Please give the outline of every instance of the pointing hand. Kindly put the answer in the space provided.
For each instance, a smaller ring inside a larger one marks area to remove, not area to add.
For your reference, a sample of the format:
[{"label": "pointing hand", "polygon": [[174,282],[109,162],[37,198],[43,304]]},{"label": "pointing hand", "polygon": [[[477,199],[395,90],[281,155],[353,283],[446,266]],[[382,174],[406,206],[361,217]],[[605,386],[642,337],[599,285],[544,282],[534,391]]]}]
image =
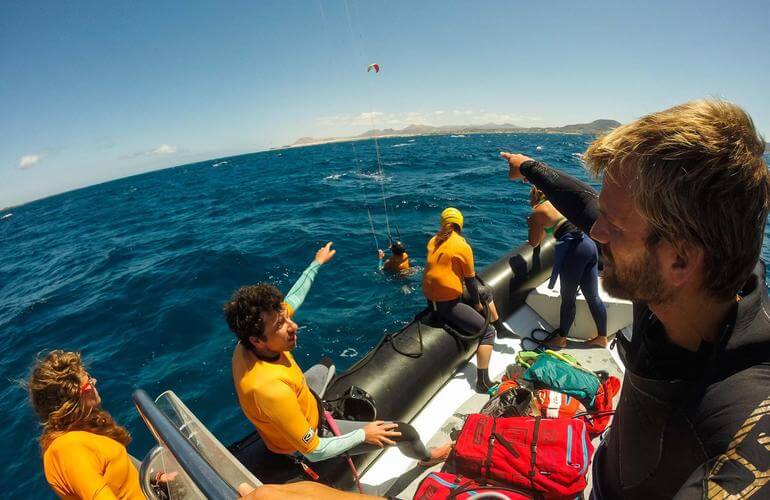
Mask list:
[{"label": "pointing hand", "polygon": [[508,161],[509,167],[509,173],[508,175],[510,180],[515,180],[524,179],[524,177],[520,170],[521,164],[532,159],[524,155],[515,153],[501,152],[500,154],[502,158]]},{"label": "pointing hand", "polygon": [[315,261],[322,265],[326,263],[332,259],[336,252],[337,251],[331,249],[333,242],[330,241],[323,247],[318,250],[315,256]]}]

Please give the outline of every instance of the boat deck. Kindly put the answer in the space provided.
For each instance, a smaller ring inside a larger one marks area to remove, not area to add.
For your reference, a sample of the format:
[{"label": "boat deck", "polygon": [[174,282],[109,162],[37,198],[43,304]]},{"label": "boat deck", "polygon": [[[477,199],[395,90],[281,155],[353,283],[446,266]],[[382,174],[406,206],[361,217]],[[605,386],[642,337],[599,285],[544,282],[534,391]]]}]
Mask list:
[{"label": "boat deck", "polygon": [[[450,433],[462,426],[462,415],[478,412],[489,399],[487,395],[477,394],[474,390],[476,367],[474,358],[455,374],[429,402],[411,423],[429,448],[450,442]],[[378,495],[389,495],[404,499],[412,499],[420,481],[430,472],[440,470],[441,464],[428,468],[420,466],[415,460],[407,458],[394,447],[382,453],[362,476],[362,485],[365,492]],[[583,346],[583,342],[570,340],[567,347],[561,351],[571,354],[585,367],[593,371],[604,370],[622,380],[622,366],[614,350]],[[505,326],[518,337],[527,337],[535,327],[550,331],[554,328],[529,306],[525,305],[504,321]],[[489,371],[491,377],[498,380],[508,365],[514,363],[517,354],[521,349],[521,338],[503,338],[496,341]]]}]

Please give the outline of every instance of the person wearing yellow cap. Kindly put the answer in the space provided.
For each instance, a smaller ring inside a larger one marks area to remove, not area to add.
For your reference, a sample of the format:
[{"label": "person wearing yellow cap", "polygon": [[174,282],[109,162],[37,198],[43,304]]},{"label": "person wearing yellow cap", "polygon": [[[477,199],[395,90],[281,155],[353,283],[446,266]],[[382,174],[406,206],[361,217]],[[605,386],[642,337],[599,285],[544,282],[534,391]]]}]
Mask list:
[{"label": "person wearing yellow cap", "polygon": [[[475,272],[472,248],[461,235],[464,222],[463,214],[456,208],[450,206],[441,213],[440,228],[436,235],[428,242],[426,263],[422,282],[423,292],[431,307],[444,322],[465,332],[476,333],[483,329],[486,322],[481,313],[483,309],[482,301],[489,305],[492,323],[498,319],[491,292],[477,281]],[[476,354],[477,360],[477,375],[476,392],[485,393],[494,385],[489,379],[488,368],[493,348],[496,330],[490,323],[483,334]],[[470,306],[462,301],[463,284],[470,295]]]}]

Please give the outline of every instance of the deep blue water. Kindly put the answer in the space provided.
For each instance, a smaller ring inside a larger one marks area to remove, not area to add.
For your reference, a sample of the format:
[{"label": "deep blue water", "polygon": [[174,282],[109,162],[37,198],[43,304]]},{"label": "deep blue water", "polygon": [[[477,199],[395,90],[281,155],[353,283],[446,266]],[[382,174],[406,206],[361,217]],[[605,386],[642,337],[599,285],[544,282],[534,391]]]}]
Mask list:
[{"label": "deep blue water", "polygon": [[[53,496],[45,483],[37,443],[38,427],[23,390],[15,382],[25,378],[37,352],[54,348],[82,351],[101,392],[105,408],[134,435],[129,451],[141,458],[153,442],[133,408],[130,392],[139,386],[154,396],[172,388],[226,445],[252,430],[237,406],[230,373],[230,356],[235,341],[222,318],[221,305],[238,286],[269,280],[286,292],[323,243],[333,240],[338,254],[319,274],[306,302],[295,317],[301,328],[296,358],[305,368],[322,356],[330,356],[343,370],[367,352],[385,331],[396,330],[423,307],[419,273],[406,280],[390,279],[377,271],[377,257],[366,209],[369,205],[380,246],[387,244],[382,190],[388,205],[392,232],[398,230],[416,266],[424,262],[425,244],[435,230],[441,209],[451,205],[462,209],[466,222],[464,234],[472,244],[479,269],[525,240],[528,186],[507,181],[507,165],[497,158],[500,148],[522,152],[585,178],[578,156],[593,137],[570,135],[473,135],[386,139],[379,142],[384,177],[379,177],[373,142],[342,143],[252,154],[208,161],[122,179],[41,200],[0,213],[14,215],[0,221],[0,367],[6,383],[1,392],[0,433],[4,498]],[[762,253],[766,260],[770,254],[766,243]]]}]

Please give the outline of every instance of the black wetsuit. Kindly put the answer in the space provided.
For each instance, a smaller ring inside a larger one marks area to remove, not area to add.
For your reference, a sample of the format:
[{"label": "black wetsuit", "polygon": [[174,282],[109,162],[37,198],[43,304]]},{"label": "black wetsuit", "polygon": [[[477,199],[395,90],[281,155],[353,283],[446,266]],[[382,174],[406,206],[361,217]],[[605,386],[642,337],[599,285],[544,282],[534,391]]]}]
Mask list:
[{"label": "black wetsuit", "polygon": [[[742,299],[735,304],[715,343],[703,342],[698,352],[690,352],[667,342],[662,324],[644,303],[634,303],[633,335],[630,341],[619,334],[618,350],[626,367],[621,395],[609,433],[596,452],[593,468],[593,497],[598,499],[701,498],[770,498],[770,323],[770,301],[765,283],[765,265],[759,261],[740,294]],[[557,209],[588,234],[598,215],[597,193],[587,184],[537,162],[527,161],[520,170],[529,181],[543,191]]]}]

